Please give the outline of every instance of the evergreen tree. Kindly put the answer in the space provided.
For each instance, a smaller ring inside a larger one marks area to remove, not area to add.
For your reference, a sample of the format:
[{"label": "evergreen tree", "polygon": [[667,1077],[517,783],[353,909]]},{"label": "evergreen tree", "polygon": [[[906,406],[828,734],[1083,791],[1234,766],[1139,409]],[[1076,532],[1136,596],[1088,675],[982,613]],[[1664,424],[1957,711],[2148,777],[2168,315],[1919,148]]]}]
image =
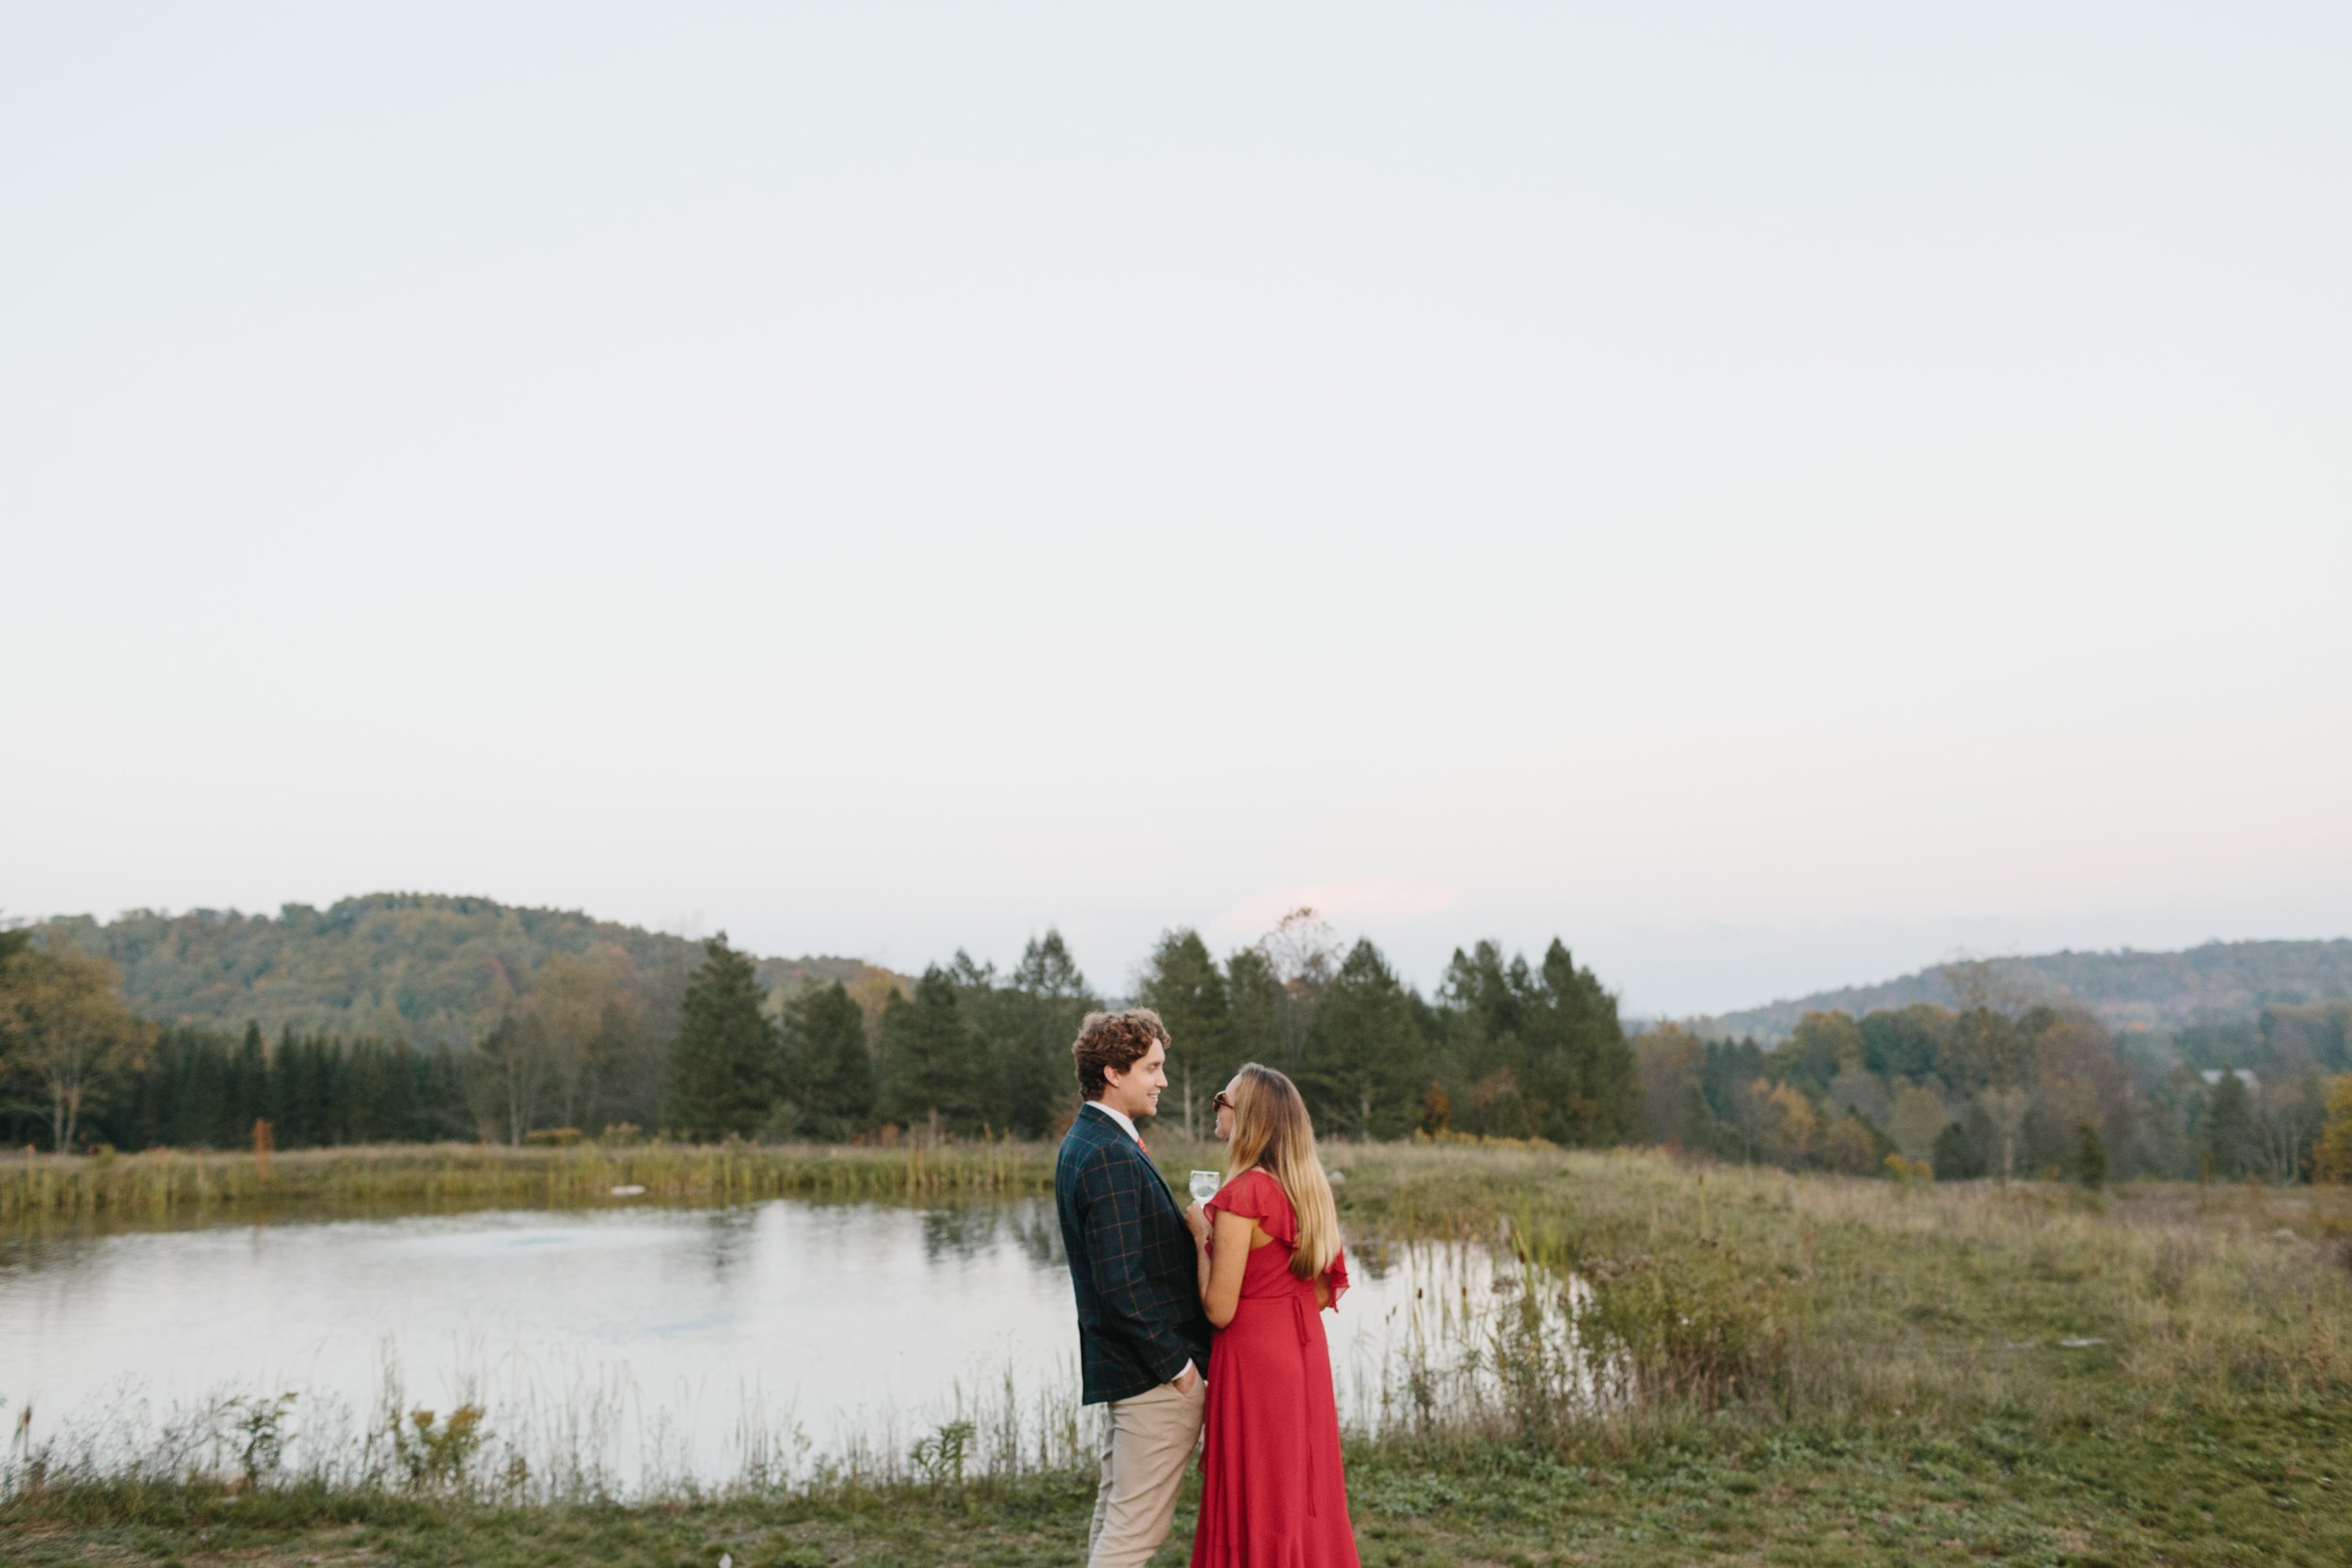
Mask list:
[{"label": "evergreen tree", "polygon": [[1029,941],[1006,990],[1003,1015],[1010,1024],[993,1053],[1002,1075],[1002,1125],[1024,1137],[1042,1137],[1073,1102],[1070,1050],[1084,1017],[1100,1006],[1057,929],[1049,928],[1042,937]]},{"label": "evergreen tree", "polygon": [[2077,1122],[2078,1145],[2075,1159],[2075,1176],[2081,1186],[2095,1192],[2105,1187],[2108,1174],[2108,1160],[2105,1146],[2095,1126],[2087,1119]]},{"label": "evergreen tree", "polygon": [[2237,1070],[2224,1069],[2207,1098],[2200,1127],[2201,1150],[2216,1177],[2236,1180],[2256,1168],[2261,1157],[2260,1138],[2249,1088]]},{"label": "evergreen tree", "polygon": [[420,1135],[430,1140],[462,1140],[475,1134],[477,1130],[467,1102],[462,1074],[455,1053],[446,1042],[439,1042],[420,1065]]},{"label": "evergreen tree", "polygon": [[421,1078],[415,1054],[404,1040],[396,1045],[387,1058],[376,1123],[368,1135],[370,1141],[421,1141],[428,1136],[421,1123]]},{"label": "evergreen tree", "polygon": [[268,1061],[265,1081],[266,1118],[270,1121],[276,1146],[282,1148],[301,1148],[307,1139],[306,1115],[309,1098],[306,1065],[291,1026],[283,1027]]},{"label": "evergreen tree", "polygon": [[1225,967],[1225,988],[1228,1000],[1229,1049],[1235,1065],[1250,1061],[1280,1069],[1288,1068],[1281,1021],[1285,1001],[1281,984],[1263,954],[1251,947],[1231,954]]},{"label": "evergreen tree", "polygon": [[800,1109],[800,1132],[818,1139],[840,1139],[868,1124],[874,1109],[876,1085],[864,1012],[839,981],[829,986],[805,988],[784,1006],[783,1029],[787,1094]]},{"label": "evergreen tree", "polygon": [[1631,1051],[1619,1022],[1615,1003],[1590,970],[1577,968],[1565,945],[1555,938],[1545,954],[1528,1022],[1528,1093],[1545,1136],[1574,1147],[1619,1144],[1631,1134],[1639,1115],[1639,1088]]},{"label": "evergreen tree", "polygon": [[1499,942],[1482,940],[1468,953],[1456,948],[1440,989],[1440,1073],[1450,1083],[1450,1113],[1454,1125],[1483,1136],[1524,1136],[1541,1130],[1532,1124],[1525,1090],[1528,1065],[1524,1035],[1535,988],[1523,958],[1515,958],[1506,966]]},{"label": "evergreen tree", "polygon": [[909,1127],[927,1124],[935,1113],[946,1130],[962,1134],[982,1131],[992,1108],[986,1054],[959,1001],[957,985],[949,973],[933,964],[918,980],[912,998],[895,992],[885,1000],[881,1017],[882,1116]]},{"label": "evergreen tree", "polygon": [[230,1058],[228,1043],[219,1036],[207,1033],[192,1043],[181,1096],[167,1122],[167,1141],[177,1147],[226,1147],[230,1140],[231,1111],[229,1104]]},{"label": "evergreen tree", "polygon": [[273,1115],[267,1058],[259,1022],[248,1022],[230,1069],[229,1097],[231,1106],[229,1123],[222,1131],[221,1147],[231,1149],[250,1145],[256,1121]]},{"label": "evergreen tree", "polygon": [[679,1031],[670,1057],[663,1114],[671,1131],[679,1137],[707,1142],[732,1134],[748,1136],[767,1121],[778,1089],[779,1050],[775,1026],[765,1013],[763,993],[751,959],[728,946],[723,931],[706,943],[706,959],[690,980],[682,1003]]},{"label": "evergreen tree", "polygon": [[1887,1008],[1867,1013],[1858,1023],[1864,1045],[1864,1064],[1870,1071],[1890,1079],[1921,1079],[1934,1073],[1952,1030],[1952,1015],[1940,1006],[1917,1004],[1899,1008]]},{"label": "evergreen tree", "polygon": [[1232,1042],[1232,1019],[1226,980],[1196,930],[1182,927],[1162,934],[1139,979],[1136,1000],[1158,1013],[1170,1033],[1169,1075],[1186,1137],[1196,1137],[1211,1123],[1204,1111],[1210,1096],[1231,1077],[1240,1061]]},{"label": "evergreen tree", "polygon": [[1401,1136],[1410,1132],[1422,1114],[1421,1094],[1425,1085],[1425,1046],[1408,995],[1372,942],[1363,939],[1349,952],[1319,1003],[1311,1030],[1303,1082],[1320,1125],[1331,1132],[1347,1132],[1363,1138]]}]

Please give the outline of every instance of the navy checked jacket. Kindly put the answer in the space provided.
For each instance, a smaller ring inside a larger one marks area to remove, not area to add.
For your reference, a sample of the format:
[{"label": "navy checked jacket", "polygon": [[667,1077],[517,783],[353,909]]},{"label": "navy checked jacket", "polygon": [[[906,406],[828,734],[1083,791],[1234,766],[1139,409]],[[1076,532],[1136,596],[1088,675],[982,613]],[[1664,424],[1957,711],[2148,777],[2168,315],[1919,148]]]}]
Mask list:
[{"label": "navy checked jacket", "polygon": [[1081,1344],[1082,1404],[1128,1399],[1176,1379],[1188,1358],[1205,1375],[1212,1333],[1199,1296],[1197,1243],[1164,1180],[1136,1143],[1108,1116],[1090,1106],[1082,1108],[1059,1148],[1055,1183],[1059,1221],[1074,1288]]}]

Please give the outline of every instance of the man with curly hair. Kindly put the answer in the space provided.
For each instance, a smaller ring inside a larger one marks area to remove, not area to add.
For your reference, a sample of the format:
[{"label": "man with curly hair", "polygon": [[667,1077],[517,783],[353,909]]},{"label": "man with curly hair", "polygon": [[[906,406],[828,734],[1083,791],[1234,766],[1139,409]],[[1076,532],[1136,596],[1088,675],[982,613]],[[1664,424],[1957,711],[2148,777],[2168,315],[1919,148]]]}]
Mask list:
[{"label": "man with curly hair", "polygon": [[1155,1012],[1136,1008],[1088,1016],[1073,1047],[1084,1103],[1058,1151],[1056,1199],[1075,1293],[1081,1343],[1082,1403],[1104,1406],[1098,1494],[1089,1537],[1089,1568],[1139,1568],[1162,1544],[1169,1528],[1183,1472],[1200,1439],[1211,1330],[1199,1297],[1196,1233],[1145,1150],[1136,1121],[1154,1114],[1166,1082],[1168,1031]]}]

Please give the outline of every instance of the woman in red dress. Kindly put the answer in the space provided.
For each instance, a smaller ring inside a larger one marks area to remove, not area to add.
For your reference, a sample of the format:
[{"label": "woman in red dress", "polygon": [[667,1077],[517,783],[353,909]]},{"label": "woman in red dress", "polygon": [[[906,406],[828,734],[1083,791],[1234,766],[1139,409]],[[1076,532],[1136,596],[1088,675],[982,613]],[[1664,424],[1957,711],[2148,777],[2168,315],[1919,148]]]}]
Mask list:
[{"label": "woman in red dress", "polygon": [[1347,1508],[1331,1365],[1319,1312],[1333,1306],[1348,1285],[1329,1182],[1317,1156],[1311,1121],[1295,1085],[1281,1072],[1248,1063],[1216,1100],[1220,1131],[1228,1140],[1227,1180],[1216,1196],[1189,1214],[1204,1243],[1200,1276],[1206,1315],[1216,1328],[1208,1370],[1200,1506],[1191,1561],[1194,1568],[1359,1568]]}]

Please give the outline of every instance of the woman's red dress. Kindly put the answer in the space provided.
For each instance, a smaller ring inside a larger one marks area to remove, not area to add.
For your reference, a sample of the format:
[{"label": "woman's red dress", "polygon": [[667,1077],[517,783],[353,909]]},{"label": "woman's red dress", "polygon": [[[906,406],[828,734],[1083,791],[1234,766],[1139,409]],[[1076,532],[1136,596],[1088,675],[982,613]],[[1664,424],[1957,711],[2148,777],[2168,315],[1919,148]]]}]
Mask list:
[{"label": "woman's red dress", "polygon": [[[1201,1500],[1191,1561],[1194,1568],[1359,1568],[1347,1508],[1331,1365],[1312,1280],[1299,1279],[1289,1268],[1297,1232],[1294,1208],[1277,1180],[1254,1169],[1227,1183],[1205,1210],[1251,1217],[1274,1241],[1249,1252],[1235,1316],[1214,1338],[1205,1403]],[[1348,1284],[1343,1259],[1336,1256],[1323,1277],[1335,1304]]]}]

